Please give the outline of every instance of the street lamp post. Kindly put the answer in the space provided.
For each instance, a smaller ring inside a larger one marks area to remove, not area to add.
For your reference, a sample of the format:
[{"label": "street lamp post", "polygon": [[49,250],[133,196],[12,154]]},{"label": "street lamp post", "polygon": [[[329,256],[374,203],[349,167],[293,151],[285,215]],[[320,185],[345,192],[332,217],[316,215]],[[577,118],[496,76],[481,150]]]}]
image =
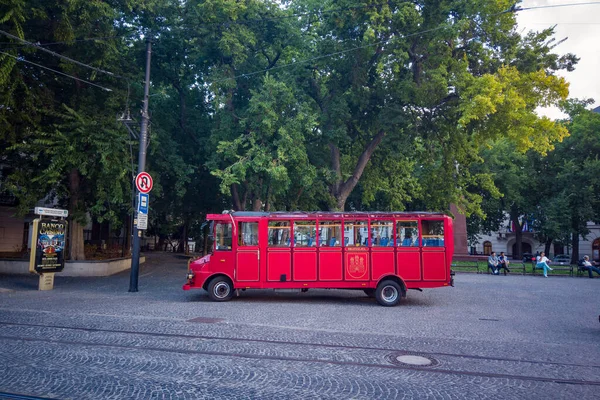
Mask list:
[{"label": "street lamp post", "polygon": [[[149,36],[146,40],[146,49],[147,53],[144,95],[139,145],[138,168],[138,174],[145,171],[146,156],[148,120],[149,87],[150,83],[151,42]],[[132,252],[129,292],[138,292],[139,265],[140,251],[140,240],[142,232],[137,226],[137,218],[134,217]],[[136,190],[136,196],[135,207],[133,211],[136,216],[139,199],[139,191]]]}]

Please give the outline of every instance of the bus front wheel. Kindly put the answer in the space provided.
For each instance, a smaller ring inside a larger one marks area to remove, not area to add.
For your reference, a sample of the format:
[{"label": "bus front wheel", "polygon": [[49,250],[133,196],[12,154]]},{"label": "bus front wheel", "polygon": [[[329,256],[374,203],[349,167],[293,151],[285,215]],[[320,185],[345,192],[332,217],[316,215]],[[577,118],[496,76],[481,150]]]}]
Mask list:
[{"label": "bus front wheel", "polygon": [[232,282],[226,277],[222,276],[217,276],[211,280],[208,286],[208,294],[211,300],[220,302],[229,300],[233,297],[234,291]]},{"label": "bus front wheel", "polygon": [[390,307],[398,305],[400,302],[402,294],[402,290],[399,284],[392,280],[386,280],[379,283],[375,292],[375,297],[377,301],[380,305]]}]

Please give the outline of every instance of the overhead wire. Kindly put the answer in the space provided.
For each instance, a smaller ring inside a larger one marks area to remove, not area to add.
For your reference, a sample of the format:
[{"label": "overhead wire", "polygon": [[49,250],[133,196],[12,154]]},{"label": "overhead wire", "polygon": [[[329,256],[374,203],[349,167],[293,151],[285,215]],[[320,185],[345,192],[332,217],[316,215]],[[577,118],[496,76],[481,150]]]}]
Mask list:
[{"label": "overhead wire", "polygon": [[45,48],[41,46],[25,40],[18,37],[2,30],[0,30],[0,34],[2,34],[8,37],[19,41],[25,44],[36,48],[47,53],[64,60],[86,68],[111,76],[122,79],[127,79],[119,75],[113,73],[109,71],[98,68],[73,59],[55,52],[51,50]]},{"label": "overhead wire", "polygon": [[600,2],[582,2],[580,3],[569,3],[563,4],[545,5],[541,6],[521,7],[516,7],[514,11],[516,12],[529,10],[540,9],[554,8],[561,7],[575,6],[590,5],[600,5]]},{"label": "overhead wire", "polygon": [[106,91],[110,92],[113,90],[94,83],[65,73],[61,72],[39,64],[29,61],[21,57],[18,57],[5,52],[0,51],[0,53],[13,58],[20,62],[31,64],[40,68],[48,70],[53,72],[67,77],[99,88]]}]

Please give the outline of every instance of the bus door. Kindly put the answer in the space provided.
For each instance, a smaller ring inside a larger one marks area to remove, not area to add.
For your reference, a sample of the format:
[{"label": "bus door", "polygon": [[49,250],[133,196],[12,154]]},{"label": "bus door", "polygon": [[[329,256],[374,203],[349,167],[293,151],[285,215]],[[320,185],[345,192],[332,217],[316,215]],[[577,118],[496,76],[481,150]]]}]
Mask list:
[{"label": "bus door", "polygon": [[273,220],[269,219],[268,223],[267,240],[268,238],[267,249],[267,281],[274,282],[288,282],[292,280],[291,269],[291,245],[292,239],[291,224],[289,220]]},{"label": "bus door", "polygon": [[417,220],[396,220],[396,256],[397,274],[402,277],[405,281],[418,281],[422,279],[421,256],[419,237],[419,224]]},{"label": "bus door", "polygon": [[395,274],[394,251],[394,224],[392,220],[371,220],[371,270],[371,280],[378,281],[383,275]]},{"label": "bus door", "polygon": [[259,220],[249,221],[246,220],[237,222],[237,236],[236,269],[235,280],[241,282],[258,282],[260,278],[260,263]]},{"label": "bus door", "polygon": [[370,276],[369,271],[369,231],[368,220],[344,220],[344,262],[345,270],[344,279],[348,281],[360,281],[369,280]]},{"label": "bus door", "polygon": [[317,235],[316,220],[297,220],[293,222],[293,233],[294,237],[292,251],[292,272],[294,281],[317,281]]},{"label": "bus door", "polygon": [[318,276],[320,281],[341,281],[343,277],[342,248],[342,224],[341,220],[320,220],[317,227],[318,231],[317,239],[318,241]]},{"label": "bus door", "polygon": [[211,258],[211,266],[213,263],[213,258],[216,262],[215,270],[221,272],[225,273],[232,277],[234,276],[234,271],[235,259],[232,245],[233,231],[232,221],[215,221],[214,226],[214,252]]},{"label": "bus door", "polygon": [[422,251],[423,273],[423,280],[432,281],[443,281],[447,280],[446,271],[446,261],[444,237],[444,219],[437,220],[421,219],[422,235]]}]

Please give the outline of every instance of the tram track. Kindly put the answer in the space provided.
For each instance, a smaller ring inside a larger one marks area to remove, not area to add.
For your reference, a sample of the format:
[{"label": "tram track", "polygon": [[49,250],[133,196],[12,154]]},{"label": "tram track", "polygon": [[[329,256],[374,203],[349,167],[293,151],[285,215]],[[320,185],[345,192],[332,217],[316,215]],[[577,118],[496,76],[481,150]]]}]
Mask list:
[{"label": "tram track", "polygon": [[[493,373],[460,369],[429,368],[420,366],[359,362],[347,360],[324,359],[315,357],[298,357],[282,355],[254,354],[225,351],[183,349],[111,343],[100,343],[93,341],[55,339],[24,336],[0,335],[0,340],[33,342],[46,344],[51,343],[70,346],[85,346],[109,348],[138,351],[152,351],[177,354],[215,356],[262,360],[326,364],[342,366],[350,366],[397,370],[419,371],[425,373],[504,379],[589,386],[600,386],[600,381],[536,376],[522,374]],[[308,346],[325,348],[355,350],[372,350],[396,353],[425,355],[432,357],[438,356],[469,358],[482,360],[540,364],[558,366],[591,368],[598,368],[598,366],[564,363],[522,360],[505,358],[458,354],[430,352],[410,352],[397,349],[363,346],[353,346],[289,341],[258,339],[232,338],[206,335],[191,335],[108,329],[76,327],[61,325],[56,325],[21,323],[0,321],[0,325],[72,330],[91,332],[150,336],[166,338],[197,339],[221,341],[248,342],[296,346]]]},{"label": "tram track", "polygon": [[51,400],[51,398],[45,397],[32,396],[20,394],[5,392],[0,391],[0,399],[3,400]]},{"label": "tram track", "polygon": [[432,357],[440,357],[440,356],[479,360],[523,363],[545,365],[551,365],[569,367],[596,368],[600,368],[600,365],[583,364],[554,362],[550,361],[528,360],[502,357],[497,357],[441,352],[411,351],[407,351],[403,349],[369,346],[355,346],[309,342],[276,340],[244,338],[240,338],[205,335],[176,334],[170,333],[151,332],[97,328],[76,327],[64,325],[55,325],[11,322],[0,321],[0,325],[6,325],[30,327],[63,329],[88,332],[140,335],[142,336],[187,339],[216,340],[224,341],[241,342],[298,346],[306,346],[336,349],[359,350],[366,350],[390,352],[400,352],[408,354],[415,354]]}]

